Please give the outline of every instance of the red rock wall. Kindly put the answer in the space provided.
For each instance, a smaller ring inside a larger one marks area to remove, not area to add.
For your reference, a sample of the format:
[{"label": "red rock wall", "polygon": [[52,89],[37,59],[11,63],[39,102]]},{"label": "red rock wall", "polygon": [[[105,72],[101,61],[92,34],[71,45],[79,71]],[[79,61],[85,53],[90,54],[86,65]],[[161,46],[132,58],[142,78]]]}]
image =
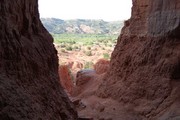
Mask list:
[{"label": "red rock wall", "polygon": [[67,97],[61,86],[59,85],[58,70],[58,62],[57,53],[54,47],[52,38],[42,25],[39,19],[38,6],[38,0],[1,0],[0,5],[0,71],[0,120],[33,120],[37,119],[48,120],[73,120],[77,119],[77,115],[75,111],[73,106]]},{"label": "red rock wall", "polygon": [[136,112],[142,116],[146,119],[170,119],[174,119],[178,118],[180,109],[180,52],[180,0],[133,0],[132,15],[130,19],[126,22],[121,35],[119,36],[117,44],[112,54],[110,65],[110,69],[104,79],[104,83],[100,86],[96,94],[101,97],[110,97],[120,102],[131,106],[131,110]]},{"label": "red rock wall", "polygon": [[74,87],[72,74],[70,70],[68,65],[60,65],[59,68],[59,75],[61,84],[65,91],[66,89],[67,93],[72,94],[72,92]]}]

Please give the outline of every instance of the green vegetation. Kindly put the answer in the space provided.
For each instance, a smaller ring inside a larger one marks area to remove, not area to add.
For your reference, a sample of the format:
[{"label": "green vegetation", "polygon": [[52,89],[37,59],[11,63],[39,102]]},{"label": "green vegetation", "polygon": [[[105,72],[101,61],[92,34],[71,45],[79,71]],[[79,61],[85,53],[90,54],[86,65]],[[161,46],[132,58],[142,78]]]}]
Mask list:
[{"label": "green vegetation", "polygon": [[[64,20],[53,18],[41,18],[42,23],[52,36],[54,38],[54,42],[56,47],[58,51],[58,55],[62,58],[60,62],[62,65],[62,63],[72,59],[77,59],[78,61],[80,60],[83,64],[85,69],[89,68],[93,68],[93,62],[94,62],[99,58],[103,58],[109,60],[110,58],[111,52],[112,52],[117,41],[118,36],[124,23],[121,21],[112,22],[108,22],[101,20],[84,20],[80,19],[74,20]],[[70,57],[73,56],[72,58]],[[86,62],[89,61],[91,62]]]},{"label": "green vegetation", "polygon": [[94,62],[86,62],[84,66],[84,69],[92,69],[94,64],[92,63]]},{"label": "green vegetation", "polygon": [[104,59],[109,60],[110,59],[110,55],[108,53],[104,53],[103,56]]},{"label": "green vegetation", "polygon": [[61,47],[62,46],[66,43],[67,45],[67,43],[71,45],[73,45],[77,43],[79,44],[86,45],[96,45],[94,44],[98,45],[100,43],[104,43],[109,42],[113,43],[117,41],[116,38],[117,40],[117,35],[100,34],[99,34],[52,34],[52,35],[54,39],[54,43],[61,43]]},{"label": "green vegetation", "polygon": [[72,51],[73,50],[71,46],[67,46],[66,49],[68,51]]}]

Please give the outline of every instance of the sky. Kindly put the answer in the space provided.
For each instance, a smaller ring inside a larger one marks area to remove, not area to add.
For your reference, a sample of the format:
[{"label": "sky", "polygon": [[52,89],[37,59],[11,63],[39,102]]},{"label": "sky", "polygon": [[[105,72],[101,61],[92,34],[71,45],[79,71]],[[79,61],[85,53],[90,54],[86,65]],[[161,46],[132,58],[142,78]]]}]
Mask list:
[{"label": "sky", "polygon": [[129,19],[131,14],[132,0],[39,0],[39,9],[40,17],[47,18],[53,18],[51,17],[62,19],[102,19],[106,21],[110,21],[123,20]]}]

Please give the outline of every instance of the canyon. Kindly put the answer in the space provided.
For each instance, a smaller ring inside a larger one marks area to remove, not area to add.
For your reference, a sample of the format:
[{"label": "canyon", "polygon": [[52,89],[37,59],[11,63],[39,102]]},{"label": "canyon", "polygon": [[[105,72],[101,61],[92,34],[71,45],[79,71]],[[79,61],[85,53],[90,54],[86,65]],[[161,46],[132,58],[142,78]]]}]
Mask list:
[{"label": "canyon", "polygon": [[64,120],[81,120],[85,119],[110,120],[176,120],[180,119],[180,34],[180,0],[132,0],[133,4],[131,18],[125,22],[110,60],[109,66],[105,73],[101,74],[97,74],[93,73],[93,79],[86,83],[80,84],[77,88],[78,94],[68,96],[60,83],[58,72],[59,67],[58,62],[57,52],[53,44],[53,38],[47,31],[42,24],[39,17],[38,6],[38,0],[18,0],[14,1],[10,0],[1,0],[0,5],[0,28],[0,115],[0,119],[5,120]]}]

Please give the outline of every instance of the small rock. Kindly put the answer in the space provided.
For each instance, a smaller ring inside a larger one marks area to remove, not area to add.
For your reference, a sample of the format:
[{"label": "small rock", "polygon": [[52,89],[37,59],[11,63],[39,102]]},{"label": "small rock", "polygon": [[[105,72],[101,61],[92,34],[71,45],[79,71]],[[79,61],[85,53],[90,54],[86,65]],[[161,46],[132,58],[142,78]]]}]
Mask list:
[{"label": "small rock", "polygon": [[84,103],[80,102],[79,105],[80,108],[86,108],[86,105]]}]

